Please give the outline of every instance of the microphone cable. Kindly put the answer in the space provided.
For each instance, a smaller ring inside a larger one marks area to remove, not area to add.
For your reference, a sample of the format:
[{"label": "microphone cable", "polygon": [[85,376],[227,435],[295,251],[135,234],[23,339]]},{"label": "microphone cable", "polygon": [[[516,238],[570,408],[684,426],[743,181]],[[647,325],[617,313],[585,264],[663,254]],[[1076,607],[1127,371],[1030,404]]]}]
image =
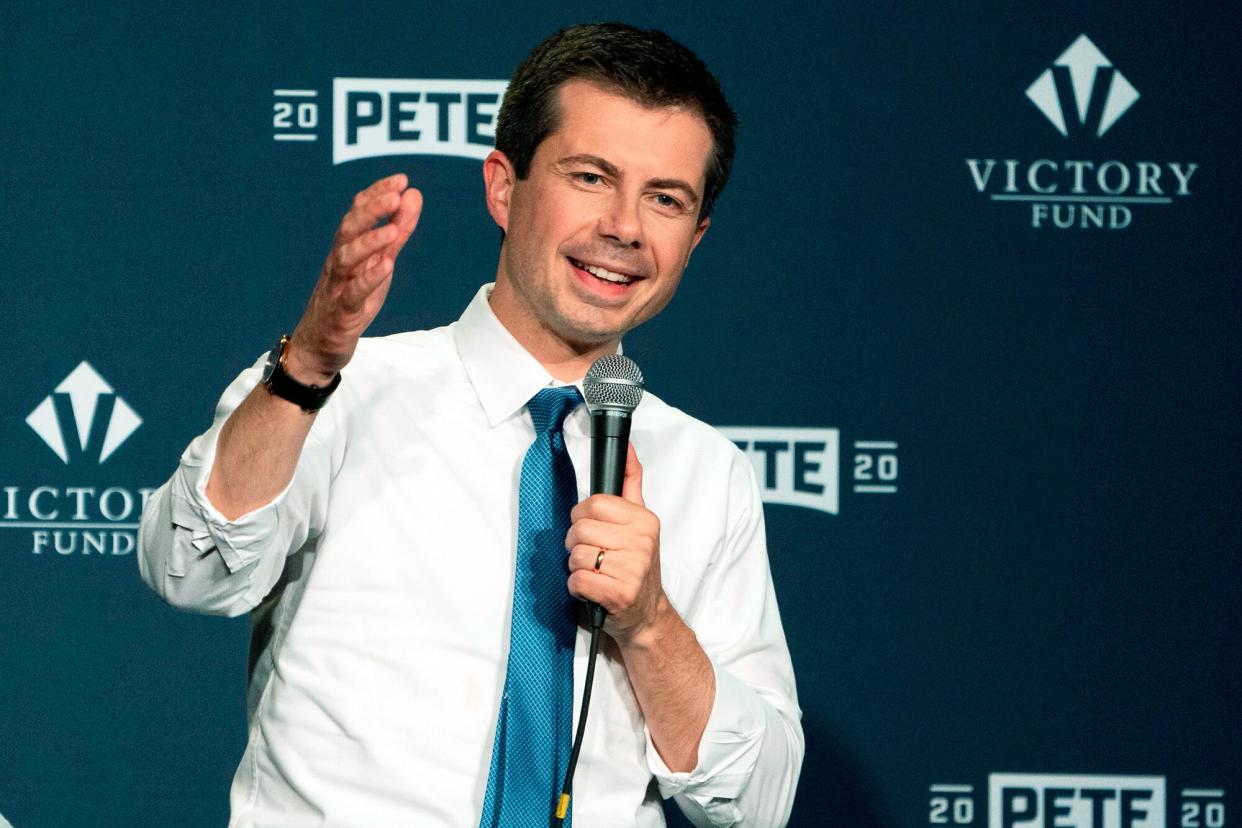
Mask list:
[{"label": "microphone cable", "polygon": [[588,660],[578,724],[566,770],[561,792],[558,799],[552,824],[553,828],[561,828],[571,800],[573,778],[582,745],[592,692],[595,671],[603,624],[606,613],[598,604],[590,603],[590,626],[591,630]]}]

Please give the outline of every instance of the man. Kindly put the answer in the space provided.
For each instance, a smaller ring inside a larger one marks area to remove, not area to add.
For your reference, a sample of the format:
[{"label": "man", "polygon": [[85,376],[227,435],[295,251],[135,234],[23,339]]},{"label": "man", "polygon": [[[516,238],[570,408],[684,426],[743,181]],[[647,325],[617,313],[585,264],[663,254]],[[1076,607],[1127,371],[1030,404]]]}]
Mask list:
[{"label": "man", "polygon": [[[496,148],[483,165],[487,209],[504,233],[494,286],[484,286],[456,324],[438,330],[359,340],[383,303],[396,257],[417,223],[422,197],[398,174],[360,192],[342,223],[301,322],[269,358],[266,380],[255,365],[225,391],[213,427],[191,444],[173,478],[149,499],[140,534],[140,564],[145,581],[177,607],[254,617],[248,745],[232,786],[232,825],[503,826],[545,824],[559,790],[583,679],[587,631],[573,624],[575,598],[607,609],[604,646],[568,819],[585,826],[662,825],[658,796],[672,796],[696,825],[780,825],[787,821],[804,749],[793,678],[768,571],[760,500],[748,461],[720,434],[648,394],[635,413],[622,496],[586,496],[590,422],[574,388],[597,357],[617,351],[622,334],[657,314],[670,300],[730,170],[735,119],[714,78],[693,54],[661,33],[605,24],[565,29],[538,46],[513,77],[498,120]],[[531,492],[559,473],[572,498],[558,514],[536,513]],[[541,450],[554,471],[531,471]]]}]

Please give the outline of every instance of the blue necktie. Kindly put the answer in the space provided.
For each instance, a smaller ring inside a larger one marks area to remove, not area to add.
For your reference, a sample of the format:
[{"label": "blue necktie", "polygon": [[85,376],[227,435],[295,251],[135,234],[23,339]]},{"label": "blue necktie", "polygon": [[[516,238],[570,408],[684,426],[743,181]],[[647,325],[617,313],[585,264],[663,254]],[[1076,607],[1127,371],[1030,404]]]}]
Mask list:
[{"label": "blue necktie", "polygon": [[[576,627],[566,583],[567,571],[564,541],[570,525],[569,513],[577,501],[576,477],[566,448],[562,428],[564,419],[582,400],[575,386],[542,389],[527,405],[537,434],[523,461],[520,480],[517,556],[509,656],[480,828],[540,828],[549,824],[560,789],[572,743],[573,688],[573,661]],[[562,825],[571,825],[569,814]]]}]

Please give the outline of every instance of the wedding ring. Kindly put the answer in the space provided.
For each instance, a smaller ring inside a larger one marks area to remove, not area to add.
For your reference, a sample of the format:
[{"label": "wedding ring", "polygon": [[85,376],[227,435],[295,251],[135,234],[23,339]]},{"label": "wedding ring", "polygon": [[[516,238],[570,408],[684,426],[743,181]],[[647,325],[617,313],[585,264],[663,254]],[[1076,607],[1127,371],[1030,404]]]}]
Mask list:
[{"label": "wedding ring", "polygon": [[600,548],[595,561],[594,570],[596,573],[600,573],[605,554],[607,550],[603,548]]}]

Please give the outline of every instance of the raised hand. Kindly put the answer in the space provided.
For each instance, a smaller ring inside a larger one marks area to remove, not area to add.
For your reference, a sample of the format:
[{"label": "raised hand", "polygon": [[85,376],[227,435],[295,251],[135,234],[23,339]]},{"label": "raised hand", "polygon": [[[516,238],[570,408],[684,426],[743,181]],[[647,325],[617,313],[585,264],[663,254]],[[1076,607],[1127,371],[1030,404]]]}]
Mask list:
[{"label": "raised hand", "polygon": [[377,181],[356,195],[337,231],[330,251],[302,318],[292,335],[285,367],[294,378],[310,384],[326,384],[350,361],[359,339],[381,308],[390,286],[396,257],[409,238],[417,223],[422,207],[422,195],[418,190],[408,187],[407,175],[399,173]]}]

